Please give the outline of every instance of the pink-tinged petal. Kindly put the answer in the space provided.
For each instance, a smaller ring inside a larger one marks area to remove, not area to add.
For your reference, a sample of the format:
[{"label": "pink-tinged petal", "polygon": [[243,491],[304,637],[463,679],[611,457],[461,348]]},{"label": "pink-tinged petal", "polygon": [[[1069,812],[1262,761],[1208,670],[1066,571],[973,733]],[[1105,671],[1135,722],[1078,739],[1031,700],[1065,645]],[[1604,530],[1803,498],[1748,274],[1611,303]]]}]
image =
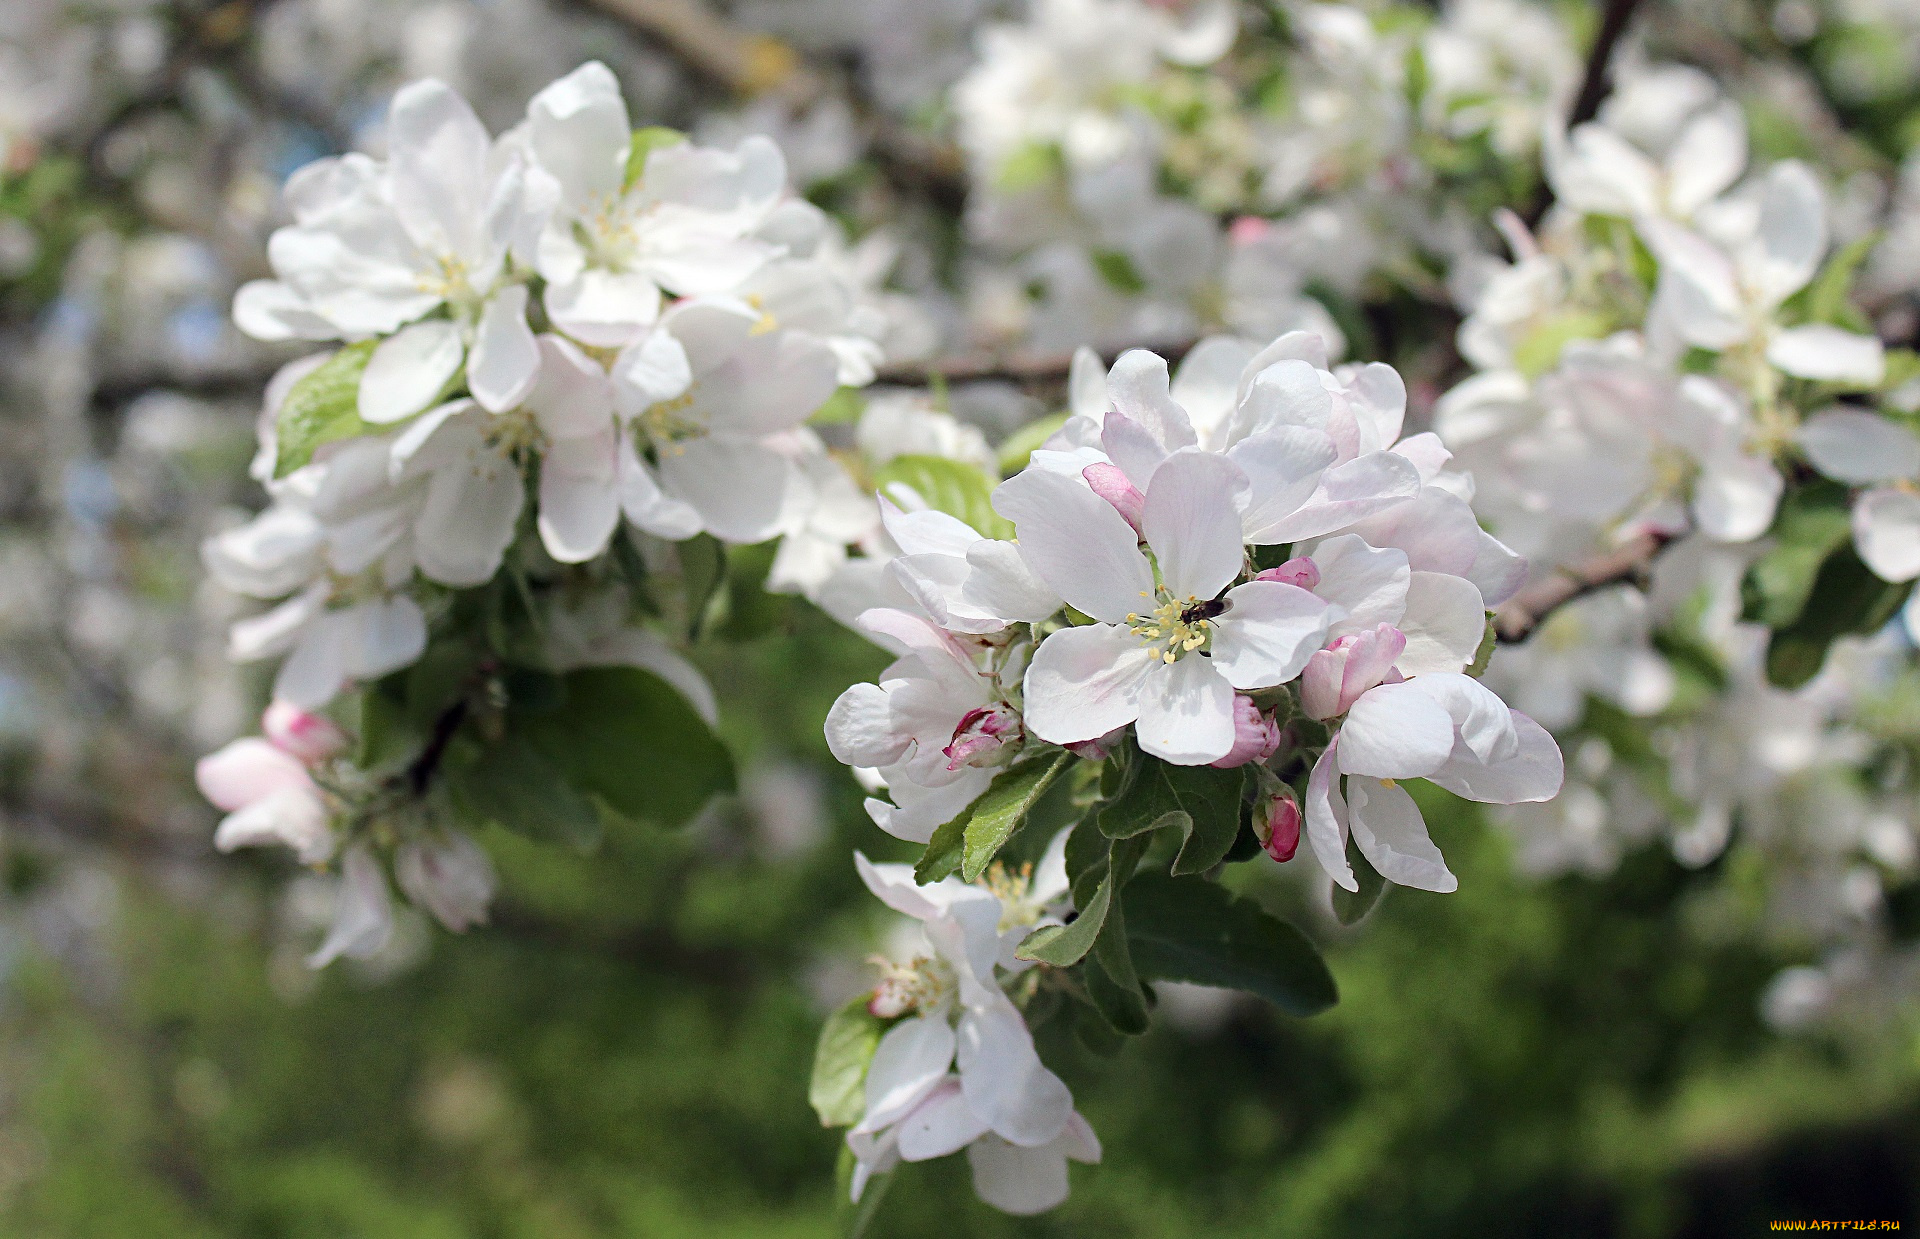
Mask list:
[{"label": "pink-tinged petal", "polygon": [[301,864],[323,864],[331,855],[335,844],[326,806],[315,787],[287,787],[269,794],[228,815],[219,825],[214,836],[214,847],[225,853],[241,847],[279,845],[292,849]]},{"label": "pink-tinged petal", "polygon": [[308,765],[326,760],[344,751],[349,743],[344,732],[328,718],[299,708],[286,701],[274,701],[263,714],[262,731],[273,745]]},{"label": "pink-tinged petal", "polygon": [[900,1156],[906,1162],[917,1162],[950,1155],[971,1144],[987,1132],[987,1125],[967,1104],[958,1079],[949,1078],[936,1087],[914,1110],[899,1122],[896,1134]]},{"label": "pink-tinged petal", "polygon": [[1145,498],[1119,466],[1096,461],[1082,469],[1082,476],[1094,493],[1111,504],[1136,532],[1140,532],[1143,526]]},{"label": "pink-tinged petal", "polygon": [[1280,728],[1272,715],[1262,712],[1248,696],[1236,694],[1234,701],[1234,734],[1233,745],[1226,755],[1211,763],[1215,768],[1232,769],[1254,762],[1263,762],[1277,750],[1281,739]]},{"label": "pink-tinged petal", "polygon": [[1469,581],[1453,575],[1415,571],[1410,574],[1405,614],[1398,626],[1407,638],[1406,649],[1396,663],[1402,674],[1416,677],[1428,672],[1459,672],[1473,661],[1484,635],[1487,618],[1481,592]]},{"label": "pink-tinged petal", "polygon": [[1855,546],[1863,562],[1877,575],[1890,582],[1902,582],[1920,577],[1920,496],[1909,491],[1890,488],[1877,488],[1858,496],[1852,514],[1852,526]]},{"label": "pink-tinged petal", "polygon": [[934,509],[906,512],[882,494],[878,499],[883,525],[904,555],[964,556],[970,546],[981,540],[981,535],[966,523],[947,513]]},{"label": "pink-tinged petal", "polygon": [[540,349],[526,318],[527,290],[524,285],[513,285],[500,291],[485,304],[467,364],[467,385],[476,402],[491,412],[502,413],[518,406],[532,392],[540,374]]},{"label": "pink-tinged petal", "polygon": [[1403,788],[1366,778],[1355,778],[1348,781],[1350,827],[1356,844],[1378,872],[1388,880],[1403,886],[1443,893],[1455,891],[1459,885],[1430,836],[1416,804]]},{"label": "pink-tinged petal", "polygon": [[1046,637],[1037,649],[1025,675],[1025,715],[1028,728],[1039,738],[1060,744],[1090,741],[1139,718],[1144,684],[1151,669],[1161,665],[1157,656],[1126,628],[1109,624],[1062,629]]},{"label": "pink-tinged petal", "polygon": [[1152,433],[1116,410],[1107,414],[1102,427],[1101,444],[1103,450],[1132,486],[1143,491],[1149,484],[1154,473],[1168,455],[1168,451]]},{"label": "pink-tinged petal", "polygon": [[993,493],[994,510],[1015,524],[1021,551],[1041,579],[1077,610],[1108,623],[1124,623],[1129,614],[1150,609],[1155,579],[1139,548],[1137,535],[1115,509],[1075,478],[1031,467],[1001,485]]},{"label": "pink-tinged petal", "polygon": [[951,634],[922,616],[892,607],[876,607],[862,612],[855,618],[855,624],[879,643],[897,653],[911,652],[948,660],[970,671],[971,665],[967,653]]},{"label": "pink-tinged petal", "polygon": [[1300,678],[1300,696],[1303,711],[1311,718],[1323,721],[1336,717],[1342,712],[1341,687],[1344,681],[1346,664],[1351,655],[1354,638],[1350,635],[1337,639],[1330,647],[1315,651],[1306,662]]},{"label": "pink-tinged petal", "polygon": [[1412,683],[1383,684],[1362,695],[1349,710],[1341,734],[1340,771],[1383,779],[1422,777],[1439,768],[1453,750],[1454,724],[1446,709]]},{"label": "pink-tinged petal", "polygon": [[1437,478],[1451,460],[1453,455],[1445,446],[1440,436],[1432,432],[1425,432],[1400,440],[1390,449],[1393,453],[1413,462],[1424,484],[1430,483]]},{"label": "pink-tinged petal", "polygon": [[996,988],[983,1007],[966,1009],[960,1021],[957,1043],[957,1063],[966,1102],[997,1135],[1012,1143],[1030,1147],[1049,1143],[1061,1134],[1072,1111],[1072,1098],[1064,1083],[1041,1063],[1021,1013]]},{"label": "pink-tinged petal", "polygon": [[1320,570],[1311,557],[1297,556],[1274,568],[1265,570],[1257,574],[1253,580],[1288,584],[1311,592],[1319,585],[1321,578]]},{"label": "pink-tinged petal", "polygon": [[1920,475],[1920,434],[1880,414],[1857,409],[1833,408],[1812,416],[1799,431],[1800,446],[1816,469],[1829,478],[1852,485],[1863,485]]},{"label": "pink-tinged petal", "polygon": [[457,831],[402,844],[395,857],[395,879],[414,905],[426,909],[450,932],[460,933],[487,921],[498,879],[487,852],[469,836]]},{"label": "pink-tinged petal", "polygon": [[1326,601],[1295,585],[1259,580],[1240,585],[1228,593],[1229,609],[1216,620],[1210,647],[1213,665],[1234,688],[1245,690],[1270,687],[1292,680],[1326,639],[1330,615]]},{"label": "pink-tinged petal", "polygon": [[195,769],[196,784],[203,795],[218,808],[231,813],[281,790],[312,788],[312,782],[303,764],[298,758],[263,739],[250,737],[235,741],[199,760]]},{"label": "pink-tinged petal", "polygon": [[1254,825],[1266,854],[1277,863],[1287,863],[1295,856],[1302,835],[1303,817],[1301,809],[1291,790],[1281,785],[1278,790],[1263,794],[1256,804]]},{"label": "pink-tinged petal", "polygon": [[1192,449],[1174,453],[1159,469],[1146,493],[1143,528],[1147,541],[1157,555],[1162,579],[1174,598],[1212,599],[1235,579],[1245,561],[1240,512],[1246,501],[1247,481],[1239,466],[1224,456]]},{"label": "pink-tinged petal", "polygon": [[1249,535],[1250,540],[1262,545],[1297,541],[1342,529],[1378,513],[1393,512],[1421,492],[1419,470],[1411,460],[1390,451],[1376,451],[1330,469],[1322,477],[1318,488],[1292,513]]},{"label": "pink-tinged petal", "polygon": [[1564,776],[1562,755],[1551,735],[1534,720],[1514,710],[1510,714],[1518,742],[1515,754],[1500,761],[1484,762],[1460,738],[1447,762],[1427,776],[1432,782],[1464,798],[1484,803],[1509,804],[1550,800],[1559,793]]},{"label": "pink-tinged petal", "polygon": [[919,1016],[900,1021],[881,1038],[870,1064],[865,1085],[866,1114],[854,1130],[863,1133],[878,1131],[905,1116],[941,1083],[953,1061],[956,1043],[953,1031],[944,1016]]},{"label": "pink-tinged petal", "polygon": [[1199,765],[1214,762],[1231,751],[1235,738],[1235,696],[1229,683],[1205,658],[1190,654],[1170,664],[1156,661],[1146,675],[1140,693],[1136,734],[1142,751],[1177,765]]},{"label": "pink-tinged petal", "polygon": [[378,952],[390,939],[393,926],[390,893],[378,863],[364,844],[350,849],[344,860],[333,925],[320,947],[307,961],[309,968],[320,969],[342,955],[352,958],[365,958]]},{"label": "pink-tinged petal", "polygon": [[1358,885],[1346,856],[1348,828],[1348,809],[1339,787],[1340,775],[1337,754],[1340,737],[1336,735],[1326,751],[1317,760],[1310,774],[1305,807],[1306,836],[1316,858],[1335,883],[1349,891],[1358,891]]}]

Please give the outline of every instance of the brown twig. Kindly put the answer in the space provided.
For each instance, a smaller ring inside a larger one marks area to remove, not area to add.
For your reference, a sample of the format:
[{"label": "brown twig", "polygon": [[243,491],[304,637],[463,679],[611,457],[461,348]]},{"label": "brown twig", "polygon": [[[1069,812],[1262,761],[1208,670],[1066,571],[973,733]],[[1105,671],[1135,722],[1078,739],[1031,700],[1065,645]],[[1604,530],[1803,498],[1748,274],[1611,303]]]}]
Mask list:
[{"label": "brown twig", "polygon": [[1525,587],[1497,609],[1494,620],[1497,638],[1504,643],[1522,642],[1554,611],[1579,597],[1606,586],[1643,577],[1671,537],[1648,532],[1612,551],[1557,568],[1554,574]]},{"label": "brown twig", "polygon": [[449,745],[466,719],[468,711],[467,700],[463,697],[449,706],[437,717],[426,745],[404,773],[407,786],[416,797],[424,795]]}]

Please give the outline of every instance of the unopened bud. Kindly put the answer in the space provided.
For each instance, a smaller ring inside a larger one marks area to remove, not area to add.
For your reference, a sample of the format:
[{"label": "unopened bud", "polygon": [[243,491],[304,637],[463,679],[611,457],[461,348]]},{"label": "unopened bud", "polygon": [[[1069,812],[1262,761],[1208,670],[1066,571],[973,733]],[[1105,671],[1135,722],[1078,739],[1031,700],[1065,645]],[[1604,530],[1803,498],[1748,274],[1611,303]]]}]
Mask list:
[{"label": "unopened bud", "polygon": [[1255,808],[1255,827],[1262,841],[1264,851],[1277,863],[1285,863],[1295,856],[1301,838],[1302,816],[1298,803],[1290,790],[1283,788],[1277,791],[1262,794]]},{"label": "unopened bud", "polygon": [[486,852],[466,834],[451,831],[442,836],[402,844],[395,858],[395,876],[410,900],[431,912],[446,928],[456,933],[487,920],[489,905],[496,886],[496,875]]},{"label": "unopened bud", "polygon": [[1071,753],[1086,760],[1095,761],[1104,760],[1124,739],[1127,733],[1127,728],[1123,726],[1092,740],[1071,743],[1064,746]]},{"label": "unopened bud", "polygon": [[262,728],[269,741],[276,747],[311,766],[339,754],[347,747],[347,738],[340,728],[323,716],[303,710],[287,702],[277,700],[270,704],[263,716]]},{"label": "unopened bud", "polygon": [[1096,463],[1085,467],[1081,474],[1095,493],[1114,507],[1138,535],[1142,533],[1144,514],[1144,496],[1118,466],[1107,463]]},{"label": "unopened bud", "polygon": [[1233,746],[1225,756],[1211,763],[1212,767],[1225,769],[1238,767],[1251,762],[1263,762],[1277,750],[1280,740],[1280,730],[1272,715],[1261,712],[1249,696],[1237,693],[1234,700],[1234,716],[1235,730]]},{"label": "unopened bud", "polygon": [[962,717],[954,731],[951,743],[942,750],[948,758],[947,770],[955,771],[965,766],[988,767],[1004,764],[1011,759],[1023,732],[1019,716],[1003,705],[995,704],[972,709]]},{"label": "unopened bud", "polygon": [[1310,557],[1300,556],[1289,560],[1275,568],[1264,570],[1253,578],[1258,581],[1271,581],[1293,585],[1310,591],[1320,583],[1321,575],[1316,563]]},{"label": "unopened bud", "polygon": [[1243,215],[1234,219],[1228,227],[1228,238],[1234,245],[1245,245],[1260,240],[1270,232],[1272,227],[1271,222],[1259,216]]}]

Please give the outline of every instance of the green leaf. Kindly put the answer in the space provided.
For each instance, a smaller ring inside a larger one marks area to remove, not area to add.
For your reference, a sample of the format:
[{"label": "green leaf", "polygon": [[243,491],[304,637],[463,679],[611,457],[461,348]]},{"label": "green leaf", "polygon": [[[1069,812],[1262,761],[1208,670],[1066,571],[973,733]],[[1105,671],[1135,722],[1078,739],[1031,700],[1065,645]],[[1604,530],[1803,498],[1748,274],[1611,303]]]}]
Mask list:
[{"label": "green leaf", "polygon": [[778,550],[774,541],[727,548],[725,618],[716,627],[716,634],[729,641],[742,642],[754,640],[778,629],[789,615],[793,600],[790,595],[770,593],[765,586]]},{"label": "green leaf", "polygon": [[1912,582],[1896,584],[1883,581],[1860,561],[1850,542],[1843,542],[1821,565],[1810,594],[1816,601],[1788,626],[1775,631],[1770,639],[1765,666],[1770,683],[1789,690],[1802,686],[1819,673],[1831,643],[1842,635],[1875,633],[1893,618],[1914,588]]},{"label": "green leaf", "polygon": [[1331,1007],[1338,1000],[1334,980],[1312,944],[1296,928],[1267,914],[1260,906],[1204,879],[1145,874],[1127,887],[1125,900],[1133,960],[1141,976],[1246,990],[1295,1015],[1308,1016]]},{"label": "green leaf", "polygon": [[963,855],[965,829],[969,814],[963,811],[960,815],[936,828],[915,868],[915,883],[926,885],[939,881],[959,870]]},{"label": "green leaf", "polygon": [[713,796],[735,790],[734,770],[727,750],[689,703],[665,681],[642,669],[622,666],[579,669],[564,676],[565,707],[514,719],[513,725],[556,766],[573,787],[599,797],[622,816],[668,826],[680,826],[699,812]]},{"label": "green leaf", "polygon": [[358,395],[361,377],[378,341],[368,340],[343,347],[292,386],[277,413],[275,478],[283,477],[308,463],[317,449],[324,444],[373,432],[358,416]]},{"label": "green leaf", "polygon": [[[1120,955],[1125,958],[1125,945],[1120,926],[1115,924],[1101,936],[1081,973],[1091,1005],[1110,1028],[1125,1036],[1139,1036],[1146,1032],[1150,1024],[1147,1002],[1129,963],[1126,967],[1127,981],[1117,980],[1103,961],[1103,953],[1109,949],[1105,944],[1118,941]],[[1110,921],[1118,921],[1120,910],[1117,905],[1110,914]]]},{"label": "green leaf", "polygon": [[679,145],[688,141],[686,134],[671,128],[656,126],[642,128],[633,132],[624,173],[624,186],[630,188],[637,184],[643,177],[647,160],[654,151],[666,147]]},{"label": "green leaf", "polygon": [[1044,756],[1027,761],[1002,772],[967,811],[963,834],[962,877],[970,882],[978,878],[999,851],[1024,824],[1028,814],[1060,773],[1075,759],[1071,753],[1060,751],[1050,759]]},{"label": "green leaf", "polygon": [[404,703],[396,693],[389,677],[359,693],[355,763],[361,770],[373,772],[395,768],[413,757],[424,741],[424,732],[414,724]]},{"label": "green leaf", "polygon": [[1751,565],[1741,584],[1742,618],[1776,629],[1787,627],[1799,619],[1814,591],[1817,575],[1828,556],[1850,536],[1850,502],[1846,489],[1838,484],[1822,482],[1795,489],[1783,502],[1770,534],[1775,545]]},{"label": "green leaf", "polygon": [[522,737],[510,732],[501,742],[485,749],[474,762],[447,765],[444,776],[455,805],[464,817],[477,824],[492,823],[536,841],[566,844],[586,853],[598,846],[602,833],[602,819],[591,799],[570,782],[558,764]]},{"label": "green leaf", "polygon": [[874,473],[875,489],[882,491],[896,483],[905,484],[930,507],[961,519],[984,537],[1006,539],[1013,537],[1012,525],[993,510],[990,500],[995,481],[976,465],[935,456],[906,455],[897,457],[876,469]]},{"label": "green leaf", "polygon": [[859,389],[844,386],[837,389],[807,420],[814,425],[856,424],[866,410],[866,400]]},{"label": "green leaf", "polygon": [[1856,239],[1833,254],[1810,285],[1788,303],[1787,312],[1803,314],[1806,322],[1832,324],[1858,331],[1870,331],[1871,327],[1851,304],[1849,298],[1859,268],[1879,239],[1877,235],[1872,234]]},{"label": "green leaf", "polygon": [[889,1023],[870,1013],[866,995],[854,999],[828,1017],[817,1043],[808,1099],[825,1127],[849,1126],[859,1121],[865,1109],[864,1085],[869,1065]]},{"label": "green leaf", "polygon": [[1003,441],[998,451],[998,464],[1003,477],[1019,472],[1029,464],[1032,452],[1038,449],[1063,426],[1071,414],[1062,411],[1029,424],[1014,432]]},{"label": "green leaf", "polygon": [[1243,771],[1236,769],[1222,770],[1207,766],[1176,766],[1129,749],[1127,779],[1117,799],[1098,812],[1098,828],[1110,838],[1129,838],[1169,827],[1182,833],[1183,843],[1171,870],[1180,875],[1203,872],[1221,861],[1232,847],[1240,825]]},{"label": "green leaf", "polygon": [[700,534],[677,545],[687,610],[688,633],[690,641],[699,637],[715,596],[726,579],[727,564],[724,544],[709,534]]},{"label": "green leaf", "polygon": [[1095,250],[1089,253],[1094,266],[1105,282],[1117,291],[1129,295],[1138,295],[1146,290],[1147,284],[1128,254],[1115,250]]},{"label": "green leaf", "polygon": [[[1063,926],[1045,926],[1029,935],[1016,950],[1017,958],[1062,967],[1070,966],[1085,958],[1106,925],[1116,890],[1125,886],[1147,847],[1149,835],[1140,836],[1110,842],[1107,862],[1098,879],[1098,885],[1090,899],[1082,903],[1076,889],[1075,901],[1080,911],[1073,921]],[[1082,883],[1092,879],[1091,872],[1082,876]]]},{"label": "green leaf", "polygon": [[1614,323],[1610,316],[1594,311],[1569,310],[1545,317],[1523,337],[1513,351],[1514,367],[1530,378],[1537,378],[1556,366],[1566,346],[1573,341],[1605,338]]},{"label": "green leaf", "polygon": [[1387,883],[1353,841],[1349,838],[1346,854],[1358,886],[1357,892],[1351,892],[1335,883],[1331,891],[1333,912],[1342,926],[1354,925],[1366,917],[1379,903],[1385,892]]},{"label": "green leaf", "polygon": [[1490,665],[1491,659],[1498,645],[1498,633],[1495,621],[1495,612],[1488,611],[1486,618],[1486,625],[1472,661],[1465,669],[1465,674],[1477,678],[1484,676]]}]

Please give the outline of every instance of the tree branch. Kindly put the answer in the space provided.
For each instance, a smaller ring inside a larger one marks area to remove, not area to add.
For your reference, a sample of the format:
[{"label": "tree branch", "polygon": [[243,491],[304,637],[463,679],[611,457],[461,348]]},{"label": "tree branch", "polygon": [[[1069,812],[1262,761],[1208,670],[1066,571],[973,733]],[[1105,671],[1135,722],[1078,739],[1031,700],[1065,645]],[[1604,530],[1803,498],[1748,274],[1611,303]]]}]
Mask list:
[{"label": "tree branch", "polygon": [[1505,644],[1522,642],[1559,607],[1607,585],[1643,578],[1672,536],[1646,532],[1615,550],[1572,564],[1559,566],[1552,575],[1523,588],[1496,610],[1494,623],[1498,639]]}]

